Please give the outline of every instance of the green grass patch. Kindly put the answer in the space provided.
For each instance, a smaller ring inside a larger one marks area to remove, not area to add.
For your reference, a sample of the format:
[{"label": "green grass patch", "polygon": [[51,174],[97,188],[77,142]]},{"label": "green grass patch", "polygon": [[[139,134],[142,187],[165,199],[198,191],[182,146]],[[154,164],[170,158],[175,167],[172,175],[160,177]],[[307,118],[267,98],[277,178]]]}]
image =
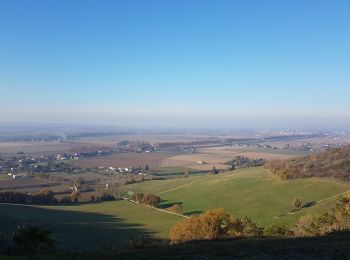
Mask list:
[{"label": "green grass patch", "polygon": [[149,234],[155,237],[168,238],[169,231],[172,226],[182,218],[161,212],[125,201],[113,201],[93,204],[89,204],[58,206],[36,206],[14,205],[0,204],[0,232],[13,232],[19,224],[27,223],[38,224],[51,230],[58,245],[58,246],[75,250],[84,249],[93,249],[110,246],[123,247],[128,244],[131,239],[137,238],[143,234]]},{"label": "green grass patch", "polygon": [[[181,178],[140,183],[126,186],[126,189],[135,192],[156,193],[164,200],[163,204],[179,203],[183,203],[184,213],[189,214],[197,213],[214,208],[222,207],[228,212],[236,216],[249,216],[259,223],[265,225],[276,223],[280,223],[293,224],[300,216],[310,213],[319,212],[334,205],[337,195],[350,189],[350,184],[324,179],[314,178],[283,181],[270,173],[270,171],[261,167],[243,169],[218,175],[211,175],[191,176],[187,178]],[[308,208],[304,208],[297,212],[291,213],[293,206],[293,201],[296,197],[301,198],[306,202],[316,202],[327,199]]]}]

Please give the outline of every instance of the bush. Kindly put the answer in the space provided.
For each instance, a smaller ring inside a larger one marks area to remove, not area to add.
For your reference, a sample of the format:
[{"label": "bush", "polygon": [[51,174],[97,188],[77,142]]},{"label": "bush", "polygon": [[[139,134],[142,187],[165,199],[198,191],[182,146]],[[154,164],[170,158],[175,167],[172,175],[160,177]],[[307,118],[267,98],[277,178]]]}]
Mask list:
[{"label": "bush", "polygon": [[235,218],[226,213],[222,208],[214,210],[210,210],[201,215],[193,216],[174,225],[170,232],[170,238],[172,244],[184,243],[189,241],[198,240],[207,240],[220,239],[244,236],[256,236],[261,234],[261,228],[249,218]]},{"label": "bush", "polygon": [[173,213],[179,214],[182,214],[183,208],[181,204],[177,203],[175,204],[174,204],[170,207],[165,210],[172,212]]},{"label": "bush", "polygon": [[153,194],[147,194],[143,197],[142,202],[142,203],[150,206],[156,206],[160,203],[161,199],[160,197]]},{"label": "bush", "polygon": [[137,193],[133,195],[133,200],[136,201],[136,202],[141,204],[143,202],[144,194],[142,193]]},{"label": "bush", "polygon": [[277,237],[292,236],[293,234],[293,232],[285,225],[284,224],[280,225],[275,224],[275,225],[268,226],[264,228],[264,236],[269,237]]},{"label": "bush", "polygon": [[247,217],[240,218],[230,217],[230,219],[228,229],[228,236],[231,237],[244,237],[261,236],[263,232],[263,229],[256,224],[253,220]]},{"label": "bush", "polygon": [[294,207],[298,209],[302,208],[303,206],[303,200],[299,198],[295,198],[293,202]]},{"label": "bush", "polygon": [[130,247],[133,248],[141,249],[142,248],[149,248],[158,247],[164,245],[166,245],[166,241],[165,240],[152,238],[151,236],[146,234],[147,235],[142,235],[141,237],[134,239],[130,240]]},{"label": "bush", "polygon": [[14,235],[13,239],[19,252],[26,253],[24,254],[40,253],[48,251],[54,248],[54,241],[51,236],[51,231],[35,226],[27,225],[29,226],[19,226],[16,231]]}]

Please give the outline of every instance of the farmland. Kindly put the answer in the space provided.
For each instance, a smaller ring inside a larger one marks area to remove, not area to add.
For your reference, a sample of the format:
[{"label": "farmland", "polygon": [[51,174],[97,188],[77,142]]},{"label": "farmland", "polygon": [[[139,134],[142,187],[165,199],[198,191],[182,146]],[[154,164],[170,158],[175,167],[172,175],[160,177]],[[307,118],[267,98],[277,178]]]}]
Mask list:
[{"label": "farmland", "polygon": [[[164,159],[161,165],[164,167],[174,167],[179,166],[186,167],[190,168],[194,170],[211,170],[214,166],[218,169],[225,169],[226,167],[225,163],[230,160],[231,160],[236,156],[242,156],[247,157],[253,159],[264,159],[268,160],[277,159],[285,159],[301,155],[304,153],[288,151],[279,149],[278,150],[253,148],[246,148],[227,146],[223,146],[221,147],[200,148],[196,153],[178,155],[174,156]],[[205,164],[198,164],[197,161],[203,161]]]},{"label": "farmland", "polygon": [[[236,216],[248,216],[262,225],[266,225],[274,223],[283,223],[292,224],[299,217],[308,213],[315,213],[332,206],[338,194],[344,192],[350,188],[349,184],[323,179],[303,179],[282,181],[262,167],[243,169],[216,175],[202,175],[133,184],[124,187],[124,192],[131,191],[136,192],[155,193],[163,199],[159,207],[167,207],[173,203],[183,203],[184,214],[189,215],[199,213],[208,209],[222,207],[228,212]],[[30,223],[39,224],[52,230],[59,247],[79,249],[91,249],[111,246],[124,247],[128,244],[130,240],[146,233],[159,238],[168,238],[170,228],[182,218],[122,200],[109,202],[43,206],[16,205],[0,204],[0,232],[12,232],[19,223]],[[291,213],[293,209],[292,202],[295,197],[299,197],[308,202],[315,202],[316,204],[308,208],[304,208],[299,211]]]},{"label": "farmland", "polygon": [[132,166],[135,167],[148,165],[153,168],[154,167],[159,167],[164,159],[172,155],[171,154],[165,153],[119,153],[121,154],[116,154],[108,156],[95,157],[74,161],[72,162],[75,166],[88,168],[89,167],[97,167],[101,166],[106,167],[112,166],[113,167],[128,167]]},{"label": "farmland", "polygon": [[[243,169],[217,175],[206,175],[141,183],[126,186],[127,189],[136,192],[155,193],[165,200],[163,204],[179,203],[183,203],[184,213],[187,214],[198,213],[213,208],[222,207],[230,213],[236,216],[249,216],[261,224],[284,223],[291,224],[295,222],[298,217],[310,213],[318,212],[330,206],[339,194],[346,191],[350,188],[349,184],[331,180],[314,178],[310,179],[302,179],[282,181],[267,170],[261,167]],[[290,212],[293,208],[293,198],[300,197],[306,202],[315,203],[315,205],[296,212]]]},{"label": "farmland", "polygon": [[[308,154],[308,150],[293,150],[275,146],[274,142],[266,144],[254,144],[250,139],[238,144],[222,136],[215,137],[218,143],[212,143],[213,137],[204,135],[164,134],[139,135],[127,135],[80,138],[69,142],[34,142],[0,143],[0,153],[3,157],[2,163],[3,167],[0,182],[0,191],[31,192],[51,190],[58,201],[71,196],[75,187],[79,187],[79,202],[68,204],[64,202],[45,206],[0,204],[0,232],[13,232],[18,224],[25,223],[39,224],[51,230],[59,248],[68,248],[74,250],[87,250],[105,247],[125,248],[131,240],[147,233],[154,237],[168,239],[170,228],[183,218],[132,203],[125,200],[119,201],[102,202],[101,198],[105,193],[120,199],[120,195],[129,196],[128,191],[157,194],[162,199],[158,207],[165,209],[176,203],[182,204],[184,215],[198,214],[210,209],[222,207],[229,213],[237,217],[248,216],[262,226],[285,223],[291,226],[301,216],[322,211],[333,206],[337,196],[350,189],[350,184],[334,180],[314,178],[283,181],[263,167],[246,168],[229,171],[226,164],[237,156],[241,156],[251,159],[259,159],[270,160],[291,158]],[[99,154],[75,156],[75,151],[89,149],[95,152],[104,146],[113,147],[110,151]],[[131,146],[136,143],[142,144],[143,140],[155,144],[154,149],[137,149]],[[292,203],[298,196],[307,206],[296,211]],[[7,173],[25,173],[32,170],[35,174],[15,179]],[[143,167],[132,172],[125,172],[110,169],[120,167],[139,167]],[[25,163],[27,157],[53,154],[45,159],[35,158],[34,162]],[[216,175],[208,173],[214,166],[218,169],[225,170]],[[67,153],[62,160],[55,156],[62,152]],[[42,172],[34,170],[36,165],[42,166]],[[120,147],[119,141],[125,141],[124,147]]]}]

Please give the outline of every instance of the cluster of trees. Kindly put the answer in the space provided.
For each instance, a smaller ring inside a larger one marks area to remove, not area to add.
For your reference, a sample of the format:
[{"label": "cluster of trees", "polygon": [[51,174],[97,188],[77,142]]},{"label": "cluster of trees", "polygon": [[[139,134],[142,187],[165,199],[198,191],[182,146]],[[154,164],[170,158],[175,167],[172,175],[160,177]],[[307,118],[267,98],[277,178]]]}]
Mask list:
[{"label": "cluster of trees", "polygon": [[49,190],[45,190],[45,191],[36,192],[32,193],[26,193],[16,192],[12,191],[0,192],[0,203],[7,203],[26,204],[43,204],[58,203],[58,200],[54,197],[54,193],[53,192]]},{"label": "cluster of trees", "polygon": [[210,210],[202,214],[193,216],[178,223],[171,229],[170,234],[171,243],[176,244],[183,243],[195,240],[207,240],[224,239],[236,237],[251,236],[257,236],[262,234],[263,230],[249,218],[236,218],[226,213],[221,207],[220,209]]},{"label": "cluster of trees", "polygon": [[143,204],[151,206],[156,206],[160,203],[161,199],[159,196],[153,194],[149,194],[137,193],[133,195],[132,199],[138,203],[141,204]]},{"label": "cluster of trees", "polygon": [[278,160],[267,162],[265,165],[265,167],[271,170],[275,174],[279,176],[283,179],[308,178],[311,177],[331,177],[343,180],[350,181],[350,146],[345,147],[332,149],[318,154],[314,154],[306,157],[283,160]]},{"label": "cluster of trees", "polygon": [[266,160],[262,159],[252,159],[247,157],[241,156],[236,156],[235,158],[227,162],[226,165],[231,166],[229,167],[233,170],[237,168],[244,168],[261,166],[265,164],[266,162]]},{"label": "cluster of trees", "polygon": [[346,196],[339,199],[335,207],[328,211],[315,215],[307,215],[299,218],[295,225],[291,227],[284,225],[273,225],[265,227],[261,227],[247,217],[241,218],[236,218],[226,213],[222,208],[208,211],[199,215],[193,216],[178,223],[171,229],[170,234],[171,244],[177,244],[197,240],[210,240],[225,239],[241,237],[304,237],[323,236],[335,232],[346,231],[350,230],[350,191]]}]

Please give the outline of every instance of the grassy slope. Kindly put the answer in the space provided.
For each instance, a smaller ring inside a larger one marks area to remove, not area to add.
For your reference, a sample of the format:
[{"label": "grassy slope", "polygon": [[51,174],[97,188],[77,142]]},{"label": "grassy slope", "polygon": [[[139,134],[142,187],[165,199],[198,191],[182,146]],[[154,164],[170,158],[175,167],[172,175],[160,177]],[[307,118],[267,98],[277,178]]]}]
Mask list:
[{"label": "grassy slope", "polygon": [[145,233],[152,234],[157,237],[167,238],[170,227],[182,218],[155,211],[151,209],[136,205],[126,201],[116,201],[96,204],[85,204],[74,206],[42,206],[38,207],[34,206],[10,205],[0,204],[0,231],[13,232],[19,223],[35,223],[48,228],[52,231],[59,246],[76,249],[78,248],[87,249],[91,249],[104,246],[115,245],[123,246],[128,243],[130,239],[136,238]]},{"label": "grassy slope", "polygon": [[141,191],[147,193],[157,193],[166,203],[183,202],[184,213],[189,213],[198,212],[213,208],[223,207],[229,212],[237,216],[248,216],[262,224],[283,223],[292,224],[299,216],[319,211],[332,205],[333,199],[327,200],[312,207],[303,209],[295,214],[287,214],[292,208],[293,199],[298,196],[308,202],[317,201],[334,196],[349,189],[349,184],[332,181],[324,179],[303,179],[282,181],[277,177],[273,175],[266,169],[260,167],[237,170],[233,172],[217,175],[193,176],[194,177],[140,183],[127,186],[127,189],[136,192]]}]

